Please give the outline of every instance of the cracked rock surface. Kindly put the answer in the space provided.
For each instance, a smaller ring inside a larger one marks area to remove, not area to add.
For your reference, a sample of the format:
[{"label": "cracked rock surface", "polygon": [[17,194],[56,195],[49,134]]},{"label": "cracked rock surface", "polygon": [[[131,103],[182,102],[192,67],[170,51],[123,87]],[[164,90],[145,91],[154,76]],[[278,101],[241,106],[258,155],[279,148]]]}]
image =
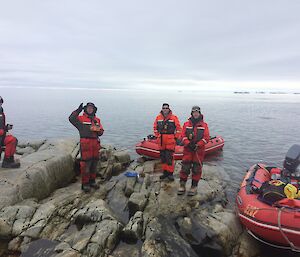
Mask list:
[{"label": "cracked rock surface", "polygon": [[[198,186],[198,194],[192,197],[177,195],[180,162],[177,162],[175,173],[175,182],[163,182],[159,180],[159,161],[144,161],[130,165],[129,170],[140,174],[136,177],[127,177],[117,172],[116,165],[123,170],[131,163],[130,157],[126,151],[120,151],[108,146],[101,150],[101,161],[99,165],[97,182],[101,188],[86,194],[81,191],[80,178],[74,179],[78,146],[75,141],[52,142],[44,141],[31,144],[26,142],[20,149],[30,147],[35,152],[26,154],[21,159],[22,168],[13,175],[1,170],[1,181],[6,181],[1,195],[0,222],[0,239],[6,243],[6,249],[0,250],[0,254],[24,253],[39,252],[37,256],[66,257],[81,256],[108,257],[127,256],[134,257],[225,256],[253,257],[259,255],[259,249],[255,241],[251,241],[243,231],[233,211],[227,208],[226,185],[227,176],[223,168],[209,163],[204,165],[203,176]],[[187,187],[191,186],[189,180]]]}]

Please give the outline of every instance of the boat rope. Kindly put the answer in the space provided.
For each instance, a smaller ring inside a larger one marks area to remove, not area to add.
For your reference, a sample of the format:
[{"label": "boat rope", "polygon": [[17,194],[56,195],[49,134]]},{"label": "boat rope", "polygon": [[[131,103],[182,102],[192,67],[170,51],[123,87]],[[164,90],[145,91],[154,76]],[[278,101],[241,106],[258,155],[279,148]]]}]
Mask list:
[{"label": "boat rope", "polygon": [[[251,236],[252,236],[259,241],[264,243],[270,246],[276,247],[282,249],[288,249],[296,252],[300,252],[300,248],[295,246],[288,238],[284,232],[281,223],[281,213],[285,211],[286,208],[284,207],[280,207],[282,208],[277,208],[278,212],[278,227],[281,234],[286,241],[290,246],[291,247],[282,246],[274,244],[273,244],[262,239],[253,234],[248,228],[247,231]],[[266,210],[271,211],[274,209],[270,208],[249,208],[249,210]]]},{"label": "boat rope", "polygon": [[249,234],[254,238],[259,241],[265,244],[279,249],[290,250],[297,252],[300,252],[300,248],[299,251],[297,248],[293,249],[294,248],[279,245],[273,244],[269,242],[262,239],[254,234],[253,233],[253,232],[248,229],[247,230],[248,234]]},{"label": "boat rope", "polygon": [[[252,210],[261,210],[274,211],[274,207],[276,207],[276,209],[281,209],[279,208],[285,209],[287,209],[282,211],[289,212],[295,212],[300,211],[300,209],[298,208],[291,208],[280,206],[279,207],[275,206],[272,208],[273,207],[266,208],[268,207],[262,208],[252,207],[252,208],[250,207],[247,209]],[[287,211],[288,210],[290,211]]]},{"label": "boat rope", "polygon": [[196,150],[195,154],[201,168],[202,170],[203,166],[202,162],[201,162],[198,154]]},{"label": "boat rope", "polygon": [[282,229],[281,222],[281,215],[282,211],[286,208],[284,207],[278,208],[279,211],[278,212],[278,224],[279,230],[284,239],[285,239],[290,246],[291,250],[298,252],[300,252],[300,248],[296,247],[295,246],[289,239]]}]

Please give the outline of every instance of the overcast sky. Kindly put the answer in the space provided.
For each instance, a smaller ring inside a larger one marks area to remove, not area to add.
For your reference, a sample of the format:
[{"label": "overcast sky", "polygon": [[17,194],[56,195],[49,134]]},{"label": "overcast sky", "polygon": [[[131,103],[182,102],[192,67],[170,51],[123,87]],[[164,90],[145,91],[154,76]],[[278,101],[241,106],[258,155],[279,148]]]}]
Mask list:
[{"label": "overcast sky", "polygon": [[224,89],[282,89],[286,87],[292,90],[300,90],[300,0],[186,0],[182,1],[168,0],[53,0],[0,0],[0,86],[97,87],[107,88],[112,87],[118,88],[144,86],[158,88],[170,86],[181,88]]}]

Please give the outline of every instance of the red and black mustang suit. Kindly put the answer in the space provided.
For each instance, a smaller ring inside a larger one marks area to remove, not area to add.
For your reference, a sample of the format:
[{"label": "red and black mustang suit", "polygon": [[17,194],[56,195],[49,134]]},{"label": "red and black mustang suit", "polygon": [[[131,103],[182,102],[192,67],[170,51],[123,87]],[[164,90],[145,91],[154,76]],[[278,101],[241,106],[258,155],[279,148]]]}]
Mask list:
[{"label": "red and black mustang suit", "polygon": [[14,154],[16,153],[17,139],[13,136],[11,134],[7,134],[10,125],[7,125],[6,122],[5,118],[5,114],[2,107],[0,105],[0,143],[1,147],[4,146],[6,146],[5,150],[4,159],[3,163],[14,163]]},{"label": "red and black mustang suit", "polygon": [[173,114],[171,110],[170,110],[168,115],[165,117],[161,111],[156,118],[153,127],[155,136],[158,138],[160,150],[160,154],[162,165],[162,169],[164,173],[173,174],[174,170],[174,159],[173,155],[175,150],[176,143],[176,139],[179,139],[181,134],[181,128],[180,123],[177,116]]},{"label": "red and black mustang suit", "polygon": [[182,169],[180,173],[180,180],[186,182],[191,169],[192,173],[192,185],[196,186],[201,177],[202,173],[202,165],[205,153],[205,145],[210,139],[208,126],[203,120],[203,116],[202,113],[200,118],[196,120],[191,116],[184,124],[182,132],[182,139],[184,146],[182,164]]},{"label": "red and black mustang suit", "polygon": [[[84,107],[84,111],[83,115],[79,115],[82,110],[82,105],[69,116],[69,121],[78,129],[80,136],[80,147],[81,155],[80,168],[82,181],[82,185],[86,185],[95,184],[96,174],[97,165],[99,160],[99,151],[101,147],[99,137],[103,134],[104,130],[102,126],[99,118],[95,116],[96,111],[97,109],[93,103],[89,103]],[[94,111],[92,115],[87,115],[86,109],[88,105],[92,105],[94,107]],[[97,127],[99,129],[93,129]]]}]

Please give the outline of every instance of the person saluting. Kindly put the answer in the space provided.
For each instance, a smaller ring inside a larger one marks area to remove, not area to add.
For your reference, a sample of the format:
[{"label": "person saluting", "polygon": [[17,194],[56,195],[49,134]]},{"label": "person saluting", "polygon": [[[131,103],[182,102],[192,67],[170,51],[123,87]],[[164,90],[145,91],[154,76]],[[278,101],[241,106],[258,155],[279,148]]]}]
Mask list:
[{"label": "person saluting", "polygon": [[[101,147],[99,137],[103,135],[104,131],[103,127],[101,124],[100,119],[96,116],[97,108],[94,103],[89,102],[84,107],[82,102],[77,109],[71,113],[69,117],[69,121],[78,129],[80,136],[80,147],[81,155],[80,168],[81,174],[82,190],[85,192],[90,192],[91,187],[97,189],[100,187],[96,184],[96,172],[97,166],[99,159],[99,151]],[[82,115],[79,114],[83,111],[84,111]]]}]

